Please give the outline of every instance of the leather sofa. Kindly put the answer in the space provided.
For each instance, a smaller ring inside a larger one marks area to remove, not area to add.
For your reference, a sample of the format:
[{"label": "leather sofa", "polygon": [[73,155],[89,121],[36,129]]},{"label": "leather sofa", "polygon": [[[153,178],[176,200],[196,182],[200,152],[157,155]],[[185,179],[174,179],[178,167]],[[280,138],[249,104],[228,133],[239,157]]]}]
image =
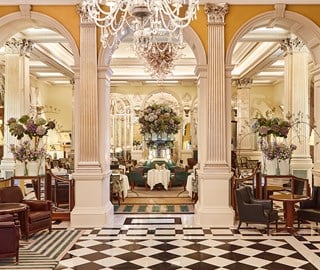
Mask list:
[{"label": "leather sofa", "polygon": [[27,205],[27,209],[20,219],[21,232],[25,237],[27,241],[30,234],[44,229],[48,229],[50,233],[52,229],[52,205],[51,201],[45,200],[47,201],[39,200],[25,200],[22,192],[19,186],[12,186],[8,187],[4,187],[0,188],[0,203],[23,203]]}]

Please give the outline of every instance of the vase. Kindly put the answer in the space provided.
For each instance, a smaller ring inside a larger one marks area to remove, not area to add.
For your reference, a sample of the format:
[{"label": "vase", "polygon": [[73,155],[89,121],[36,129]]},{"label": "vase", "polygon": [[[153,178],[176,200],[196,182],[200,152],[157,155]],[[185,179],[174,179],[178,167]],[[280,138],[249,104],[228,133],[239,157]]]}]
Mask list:
[{"label": "vase", "polygon": [[285,159],[287,160],[281,160],[279,163],[280,171],[280,175],[289,175],[290,173],[290,164],[289,159]]},{"label": "vase", "polygon": [[266,173],[264,174],[271,175],[276,175],[277,171],[276,173],[277,164],[277,160],[275,159],[270,160],[266,159],[266,169],[262,170]]},{"label": "vase", "polygon": [[153,141],[157,141],[157,133],[153,132],[151,134],[151,140]]},{"label": "vase", "polygon": [[27,168],[25,162],[22,162],[17,160],[15,163],[15,176],[27,176],[28,174]]},{"label": "vase", "polygon": [[280,175],[280,170],[279,161],[280,160],[276,159],[276,168],[275,175]]},{"label": "vase", "polygon": [[39,161],[29,161],[27,164],[28,172],[28,176],[37,176],[39,175],[39,171],[40,163]]}]

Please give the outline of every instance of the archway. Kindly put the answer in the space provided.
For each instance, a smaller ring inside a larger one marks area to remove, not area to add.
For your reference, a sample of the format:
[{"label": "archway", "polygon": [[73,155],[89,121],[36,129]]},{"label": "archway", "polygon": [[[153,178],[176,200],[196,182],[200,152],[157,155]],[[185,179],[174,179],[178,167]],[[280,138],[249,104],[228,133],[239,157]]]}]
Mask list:
[{"label": "archway", "polygon": [[[191,27],[187,27],[184,32],[185,42],[188,43],[193,52],[195,56],[196,62],[196,67],[195,71],[199,76],[198,72],[201,72],[202,67],[206,66],[206,56],[204,48],[197,34],[193,31]],[[116,49],[116,45],[114,48],[101,48],[99,52],[98,65],[102,70],[106,67],[111,67],[111,61],[113,53]],[[205,80],[200,75],[197,84],[197,88],[198,93],[201,92],[202,88],[206,87]],[[106,89],[100,89],[97,91],[105,91],[107,92],[106,96],[109,97],[110,90],[110,86],[107,82]],[[106,115],[104,120],[107,124],[110,116]],[[183,104],[182,103],[180,109],[182,114],[184,111]],[[106,157],[110,156],[108,148],[107,150]],[[189,102],[191,106],[193,101],[193,100]],[[110,80],[111,76],[106,79]],[[106,138],[109,138],[108,133]],[[198,134],[195,131],[194,134]],[[143,104],[142,100],[140,103]],[[107,130],[109,129],[107,126]]]},{"label": "archway", "polygon": [[[55,34],[61,42],[65,42],[68,43],[68,48],[72,55],[69,57],[73,60],[68,68],[68,78],[63,86],[51,85],[46,82],[40,82],[41,79],[33,75],[29,83],[29,76],[21,76],[26,77],[25,82],[25,86],[31,86],[29,98],[32,108],[36,114],[40,114],[48,119],[53,119],[59,121],[54,115],[60,111],[55,106],[51,106],[50,111],[45,106],[47,101],[54,96],[49,94],[39,102],[40,98],[39,89],[45,89],[46,93],[49,93],[49,89],[56,87],[55,89],[59,88],[59,92],[68,89],[68,95],[64,95],[65,98],[69,96],[68,110],[66,110],[68,114],[66,122],[63,123],[66,130],[61,129],[60,132],[65,131],[65,134],[70,143],[69,133],[71,135],[73,129],[72,122],[72,101],[73,101],[72,97],[74,88],[72,84],[74,71],[72,70],[74,67],[79,65],[79,52],[75,41],[70,32],[66,30],[64,26],[54,19],[38,12],[33,12],[30,5],[20,6],[20,12],[12,13],[2,17],[0,20],[0,30],[2,34],[0,42],[2,45],[10,38],[16,35],[20,39],[31,37],[38,43],[44,40],[35,38],[32,34],[34,30],[41,31],[46,30],[46,33]],[[4,177],[11,175],[14,167],[14,164],[10,155],[9,157],[1,162],[2,172]],[[47,143],[46,154],[50,153],[54,157],[52,150],[58,150],[53,144],[48,141]],[[63,158],[65,147],[62,151],[62,143],[59,142],[60,152],[59,158]],[[5,113],[5,122],[9,117],[13,116],[10,111]],[[42,56],[43,56],[42,60],[46,59],[49,63],[49,57],[43,53]],[[8,140],[10,132],[6,131],[5,134],[6,139]],[[20,105],[24,102],[20,100],[15,103]],[[29,108],[25,108],[28,110],[20,112],[26,113],[29,112]],[[52,104],[55,102],[59,103],[58,97]],[[6,149],[7,156],[11,152]],[[40,51],[39,46],[36,48],[38,53]],[[68,120],[68,126],[64,125]],[[10,144],[6,141],[7,143],[6,148]],[[33,59],[37,57],[33,54]],[[57,132],[54,137],[58,137]],[[13,103],[10,104],[13,108],[15,104],[11,105]],[[50,70],[49,66],[46,70]],[[31,75],[27,73],[23,75]]]},{"label": "archway", "polygon": [[[236,45],[239,40],[254,29],[265,27],[276,27],[280,29],[284,29],[298,37],[306,46],[309,50],[313,64],[312,72],[314,76],[313,80],[317,81],[317,73],[313,71],[316,71],[319,64],[319,57],[318,53],[320,46],[320,32],[318,27],[312,21],[297,13],[286,11],[284,4],[275,5],[275,10],[273,11],[267,12],[257,16],[250,20],[237,31],[230,43],[227,52],[226,59],[226,63],[230,68],[231,71],[233,69],[232,56],[235,50]],[[227,80],[226,84],[229,91],[231,91],[231,76],[225,80]],[[319,121],[319,115],[317,115],[315,108],[315,122]],[[317,156],[317,146],[315,150],[316,151],[315,156]],[[315,162],[317,163],[317,158],[315,158]],[[231,100],[229,100],[230,104]]]}]

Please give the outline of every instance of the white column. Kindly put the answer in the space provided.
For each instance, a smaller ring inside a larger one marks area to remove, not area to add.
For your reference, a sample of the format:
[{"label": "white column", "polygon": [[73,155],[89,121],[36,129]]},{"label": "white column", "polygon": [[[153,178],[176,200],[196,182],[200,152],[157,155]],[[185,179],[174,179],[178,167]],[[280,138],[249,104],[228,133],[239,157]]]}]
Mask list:
[{"label": "white column", "polygon": [[250,90],[252,82],[252,79],[248,78],[244,78],[242,79],[236,80],[237,88],[237,109],[238,107],[237,115],[237,120],[238,118],[237,125],[237,147],[240,151],[243,150],[254,150],[254,138],[252,133],[251,128],[248,124],[250,121]]},{"label": "white column", "polygon": [[292,173],[300,177],[307,178],[309,179],[311,185],[312,175],[311,170],[313,166],[310,154],[309,140],[310,132],[309,120],[307,116],[309,115],[309,82],[308,57],[309,55],[307,50],[303,43],[297,38],[290,38],[283,41],[282,48],[286,52],[285,59],[284,90],[285,90],[286,104],[284,104],[286,111],[290,111],[296,118],[302,113],[303,117],[300,119],[304,122],[292,128],[291,137],[292,143],[296,145],[297,149],[293,153],[291,161],[291,169]]},{"label": "white column", "polygon": [[208,17],[208,81],[207,88],[199,93],[200,100],[199,105],[199,123],[201,127],[199,132],[200,160],[199,183],[198,195],[199,199],[195,207],[195,219],[197,223],[201,225],[222,226],[229,226],[233,224],[233,211],[229,205],[230,189],[229,191],[231,173],[228,164],[228,157],[231,143],[227,140],[228,136],[228,127],[232,124],[227,122],[230,117],[227,116],[231,108],[227,109],[226,102],[225,73],[224,32],[224,18],[228,11],[228,4],[206,4],[205,11]]},{"label": "white column", "polygon": [[12,117],[20,118],[24,113],[29,113],[30,105],[30,85],[29,62],[30,52],[32,48],[32,42],[24,39],[22,40],[18,40],[13,38],[5,43],[5,94],[4,117],[4,149],[3,158],[1,162],[1,173],[3,177],[8,178],[13,172],[15,166],[12,154],[10,151],[10,144],[16,144],[17,142],[16,138],[12,136],[9,132],[8,126],[6,124],[8,119]]},{"label": "white column", "polygon": [[[320,121],[320,65],[316,67],[311,71],[311,72],[313,76],[314,86],[314,97],[310,97],[310,98],[314,98],[314,122],[315,126],[319,127]],[[314,166],[312,171],[313,173],[314,181],[314,185],[319,186],[320,184],[320,137],[316,133],[314,140]]]},{"label": "white column", "polygon": [[106,135],[105,125],[101,125],[102,118],[100,114],[106,110],[105,103],[105,93],[98,93],[97,80],[97,60],[96,27],[94,23],[88,20],[86,14],[80,14],[81,18],[80,31],[80,55],[81,53],[79,79],[80,85],[75,94],[75,104],[80,104],[75,109],[75,172],[73,176],[75,180],[75,206],[71,214],[71,227],[77,227],[96,226],[100,227],[106,224],[108,218],[112,218],[113,214],[113,209],[108,197],[109,191],[106,169],[106,149],[105,145]]}]

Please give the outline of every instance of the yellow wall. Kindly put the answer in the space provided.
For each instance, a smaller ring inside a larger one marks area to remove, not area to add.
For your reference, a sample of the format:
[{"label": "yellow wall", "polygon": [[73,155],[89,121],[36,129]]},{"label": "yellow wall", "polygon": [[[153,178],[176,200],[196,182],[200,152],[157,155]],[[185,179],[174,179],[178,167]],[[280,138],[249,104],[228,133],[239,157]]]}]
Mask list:
[{"label": "yellow wall", "polygon": [[46,119],[55,119],[58,125],[58,129],[62,131],[71,131],[72,129],[72,86],[52,86],[43,84],[39,87],[42,104],[57,109],[58,113],[46,113]]},{"label": "yellow wall", "polygon": [[55,19],[59,22],[71,33],[77,44],[78,48],[79,48],[80,40],[80,18],[78,14],[77,15],[77,10],[76,6],[56,6],[52,7],[42,6],[35,6],[37,5],[33,6],[32,11],[33,11],[45,14]]}]

